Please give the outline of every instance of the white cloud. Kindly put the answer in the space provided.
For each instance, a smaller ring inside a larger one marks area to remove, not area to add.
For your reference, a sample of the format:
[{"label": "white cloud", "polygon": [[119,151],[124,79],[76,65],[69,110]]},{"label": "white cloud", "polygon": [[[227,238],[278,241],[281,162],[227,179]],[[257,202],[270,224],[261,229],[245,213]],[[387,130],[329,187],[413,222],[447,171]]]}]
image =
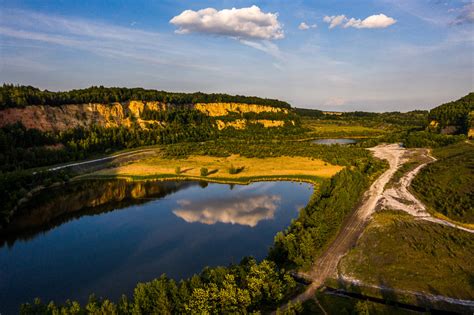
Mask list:
[{"label": "white cloud", "polygon": [[325,16],[323,20],[329,24],[329,29],[331,29],[338,26],[342,26],[343,28],[347,28],[351,27],[359,29],[368,28],[366,29],[381,28],[385,28],[390,26],[396,23],[396,20],[383,14],[379,14],[377,15],[373,15],[366,18],[364,20],[352,18],[348,19],[345,15],[331,16]]},{"label": "white cloud", "polygon": [[374,15],[370,16],[363,20],[351,18],[344,26],[345,28],[349,27],[360,28],[385,28],[392,25],[396,23],[396,20],[383,14],[377,14],[379,15]]},{"label": "white cloud", "polygon": [[471,24],[474,23],[474,3],[469,3],[471,4],[467,4],[462,8],[460,13],[456,18],[451,24],[459,25],[469,23],[467,24]]},{"label": "white cloud", "polygon": [[242,39],[274,40],[284,38],[284,34],[282,26],[278,20],[278,13],[264,13],[255,5],[251,7],[236,9],[237,8],[225,9],[219,11],[213,8],[208,8],[196,11],[190,10],[186,10],[171,19],[170,23],[178,27],[176,33],[180,34],[199,33],[226,36]]},{"label": "white cloud", "polygon": [[306,22],[301,22],[298,27],[299,30],[307,30],[311,28],[317,28],[317,24],[308,25]]},{"label": "white cloud", "polygon": [[331,29],[339,25],[347,20],[346,16],[344,15],[339,15],[337,16],[325,16],[323,20],[325,22],[329,24],[329,29]]}]

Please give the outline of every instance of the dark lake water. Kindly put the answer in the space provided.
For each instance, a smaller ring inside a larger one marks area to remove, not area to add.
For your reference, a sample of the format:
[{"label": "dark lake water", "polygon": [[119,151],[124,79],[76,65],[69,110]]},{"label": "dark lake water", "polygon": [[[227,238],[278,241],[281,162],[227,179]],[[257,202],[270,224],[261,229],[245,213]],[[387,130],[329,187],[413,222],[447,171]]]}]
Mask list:
[{"label": "dark lake water", "polygon": [[91,293],[116,300],[122,294],[131,294],[137,282],[148,281],[164,273],[177,280],[188,277],[207,266],[226,265],[239,262],[244,256],[253,256],[260,260],[265,257],[276,233],[288,226],[292,218],[296,217],[300,208],[307,204],[313,189],[312,185],[290,182],[263,182],[240,186],[191,182],[155,182],[90,181],[73,184],[44,192],[30,201],[8,227],[0,231],[0,314],[16,313],[20,304],[39,296],[43,301],[54,300],[61,303],[70,298],[85,302]]},{"label": "dark lake water", "polygon": [[334,139],[320,139],[313,141],[314,143],[319,144],[329,145],[338,144],[342,145],[349,144],[354,144],[358,142],[354,139],[342,138],[336,138]]}]

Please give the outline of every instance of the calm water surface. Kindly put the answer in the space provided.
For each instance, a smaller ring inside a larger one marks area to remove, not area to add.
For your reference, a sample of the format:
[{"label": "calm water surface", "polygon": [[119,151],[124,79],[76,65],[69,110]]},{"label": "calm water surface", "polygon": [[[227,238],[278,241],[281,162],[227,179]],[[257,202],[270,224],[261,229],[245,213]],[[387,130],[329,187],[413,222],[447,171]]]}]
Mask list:
[{"label": "calm water surface", "polygon": [[237,263],[245,256],[253,256],[260,260],[265,257],[276,233],[284,229],[298,213],[298,209],[306,205],[312,193],[312,185],[288,182],[264,182],[243,186],[186,182],[153,182],[129,183],[122,181],[93,181],[76,184],[43,193],[26,205],[22,215],[17,216],[7,230],[0,231],[0,314],[16,313],[20,304],[39,296],[44,302],[53,299],[61,303],[69,297],[84,302],[91,293],[116,300],[122,293],[131,294],[137,282],[150,280],[164,273],[178,280],[199,272],[203,267]]},{"label": "calm water surface", "polygon": [[341,138],[337,138],[333,139],[319,139],[314,141],[314,143],[328,145],[339,144],[343,145],[348,144],[355,144],[357,141],[355,139]]}]

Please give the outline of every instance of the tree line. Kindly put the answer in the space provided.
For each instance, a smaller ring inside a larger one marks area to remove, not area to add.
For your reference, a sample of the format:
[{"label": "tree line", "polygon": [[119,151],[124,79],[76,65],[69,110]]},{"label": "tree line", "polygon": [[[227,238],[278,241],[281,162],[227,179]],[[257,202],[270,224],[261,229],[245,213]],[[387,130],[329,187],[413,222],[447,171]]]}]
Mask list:
[{"label": "tree line", "polygon": [[169,104],[178,104],[176,105],[202,103],[228,102],[254,104],[286,108],[292,108],[288,103],[280,100],[263,98],[253,96],[231,95],[219,93],[206,94],[201,92],[191,93],[187,93],[169,92],[149,89],[137,88],[129,88],[94,86],[83,89],[77,89],[61,92],[54,92],[46,90],[41,90],[35,87],[9,84],[4,84],[0,89],[0,110],[11,107],[23,107],[29,105],[42,105],[57,106],[67,104],[101,103],[124,102],[132,100],[149,101],[156,101]]},{"label": "tree line", "polygon": [[441,129],[450,126],[458,126],[457,134],[458,133],[466,134],[468,130],[471,126],[471,120],[470,113],[474,111],[474,93],[471,93],[458,100],[441,105],[435,108],[430,111],[429,116],[430,121],[435,121],[439,123],[438,129]]},{"label": "tree line", "polygon": [[91,296],[88,303],[83,306],[76,301],[68,301],[63,305],[59,305],[53,302],[43,303],[38,299],[31,303],[23,304],[20,309],[20,314],[26,315],[41,314],[196,314],[233,314],[248,313],[273,310],[295,290],[296,283],[288,273],[279,269],[273,262],[266,260],[258,263],[252,258],[244,258],[239,264],[226,267],[205,268],[201,273],[188,279],[177,282],[168,278],[164,275],[147,283],[138,283],[134,290],[133,297],[130,299],[125,296],[115,303],[107,299],[101,299]]}]

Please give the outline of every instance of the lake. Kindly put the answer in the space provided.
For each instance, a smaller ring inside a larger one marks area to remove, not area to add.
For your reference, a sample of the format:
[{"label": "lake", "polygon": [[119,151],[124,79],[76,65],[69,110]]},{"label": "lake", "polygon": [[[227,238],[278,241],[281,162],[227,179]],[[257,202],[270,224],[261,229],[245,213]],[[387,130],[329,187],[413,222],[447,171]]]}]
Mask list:
[{"label": "lake", "polygon": [[115,180],[111,181],[84,181],[45,191],[28,202],[7,228],[0,231],[0,314],[16,314],[20,304],[39,296],[43,301],[54,300],[61,303],[70,298],[85,302],[91,293],[117,300],[121,294],[131,294],[137,283],[151,280],[165,273],[170,277],[178,280],[199,272],[206,266],[226,265],[239,262],[244,256],[253,256],[259,260],[265,257],[276,233],[285,229],[298,214],[299,209],[307,204],[313,191],[313,186],[305,183],[285,182],[260,182],[247,185],[232,185],[192,182],[130,182]]},{"label": "lake", "polygon": [[354,144],[358,142],[354,139],[342,138],[337,138],[333,139],[319,139],[312,142],[318,144],[328,145],[341,144],[339,145]]}]

